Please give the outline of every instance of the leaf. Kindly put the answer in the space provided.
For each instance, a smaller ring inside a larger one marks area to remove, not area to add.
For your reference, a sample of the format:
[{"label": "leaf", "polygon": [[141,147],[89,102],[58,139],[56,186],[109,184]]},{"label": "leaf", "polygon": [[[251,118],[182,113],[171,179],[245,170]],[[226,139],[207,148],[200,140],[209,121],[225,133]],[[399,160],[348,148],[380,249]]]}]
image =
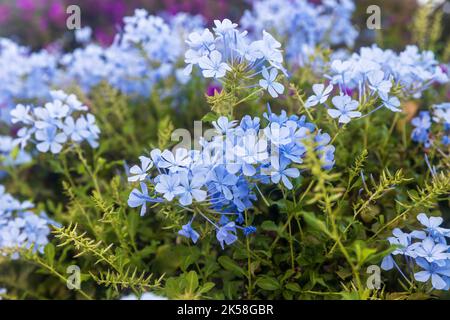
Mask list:
[{"label": "leaf", "polygon": [[265,277],[258,278],[256,282],[256,285],[262,289],[272,291],[280,289],[280,285],[278,281],[274,278],[273,277],[263,276]]},{"label": "leaf", "polygon": [[243,275],[246,276],[246,273],[243,268],[242,268],[238,265],[230,258],[227,256],[222,256],[218,258],[218,261],[221,266],[227,270],[231,271],[239,275]]},{"label": "leaf", "polygon": [[195,291],[198,287],[198,277],[195,271],[191,271],[185,276],[186,282],[186,290],[191,293],[195,292]]},{"label": "leaf", "polygon": [[300,288],[299,284],[295,283],[289,283],[285,285],[286,289],[296,292],[301,292],[301,288]]},{"label": "leaf", "polygon": [[52,243],[48,243],[45,247],[44,249],[44,253],[48,263],[51,266],[53,266],[54,262],[55,252],[55,248],[53,244]]},{"label": "leaf", "polygon": [[215,285],[216,284],[212,282],[208,282],[204,284],[198,292],[201,294],[203,294],[209,292]]},{"label": "leaf", "polygon": [[136,236],[137,230],[139,223],[139,216],[137,212],[135,211],[133,211],[128,214],[127,221],[128,231],[130,238],[134,240],[135,236]]},{"label": "leaf", "polygon": [[212,112],[208,112],[204,117],[203,115],[202,121],[209,122],[216,121],[219,117],[220,116],[216,113]]},{"label": "leaf", "polygon": [[302,212],[302,214],[307,224],[311,226],[313,228],[319,231],[321,231],[328,235],[329,237],[334,238],[332,234],[328,229],[326,225],[323,221],[316,217],[314,213],[310,212]]},{"label": "leaf", "polygon": [[279,228],[273,221],[267,220],[261,224],[261,229],[267,231],[276,231],[276,233],[279,229]]}]

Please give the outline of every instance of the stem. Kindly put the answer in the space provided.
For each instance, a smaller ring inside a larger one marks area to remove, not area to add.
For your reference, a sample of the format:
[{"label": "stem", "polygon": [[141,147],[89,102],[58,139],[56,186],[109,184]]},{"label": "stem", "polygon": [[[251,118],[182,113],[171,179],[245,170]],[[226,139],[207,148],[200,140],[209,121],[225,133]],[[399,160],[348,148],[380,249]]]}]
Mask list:
[{"label": "stem", "polygon": [[[247,270],[248,274],[248,289],[247,287],[248,293],[248,298],[251,299],[252,295],[252,278],[251,263],[250,248],[250,241],[248,235],[246,238],[246,246],[248,254],[247,255],[247,262],[248,266]],[[247,226],[248,224],[248,215],[246,210],[245,212],[245,222]]]},{"label": "stem", "polygon": [[92,171],[87,162],[87,161],[83,155],[81,150],[77,144],[75,147],[75,149],[78,156],[78,157],[82,163],[88,174],[92,180],[94,187],[100,198],[101,198],[101,194],[99,185],[97,179],[96,174]]}]

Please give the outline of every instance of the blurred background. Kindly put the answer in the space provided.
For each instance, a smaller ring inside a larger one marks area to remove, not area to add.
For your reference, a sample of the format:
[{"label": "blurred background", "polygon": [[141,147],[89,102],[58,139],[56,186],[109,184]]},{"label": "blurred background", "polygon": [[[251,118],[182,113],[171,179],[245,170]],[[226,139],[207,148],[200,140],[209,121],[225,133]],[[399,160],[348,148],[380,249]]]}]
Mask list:
[{"label": "blurred background", "polygon": [[[120,28],[123,16],[132,15],[135,8],[144,8],[153,13],[161,13],[174,14],[180,11],[203,15],[210,24],[215,19],[226,17],[238,21],[245,9],[251,8],[252,0],[153,0],[0,0],[0,36],[11,38],[20,43],[36,49],[47,46],[67,36],[66,20],[67,16],[66,9],[70,4],[77,4],[81,9],[81,18],[82,26],[92,26],[94,40],[104,45],[110,44],[114,35]],[[366,10],[369,5],[379,5],[381,9],[382,21],[382,29],[378,36],[382,36],[384,45],[396,48],[403,48],[406,44],[411,43],[411,23],[416,11],[428,1],[424,0],[397,0],[393,1],[377,0],[360,0],[354,1],[357,8],[352,20],[360,31],[359,45],[372,43],[376,35],[365,27],[367,15]],[[430,0],[433,4],[443,11],[445,23],[442,42],[448,41],[450,14],[450,1],[440,0]],[[311,2],[318,3],[325,0],[310,0]]]}]

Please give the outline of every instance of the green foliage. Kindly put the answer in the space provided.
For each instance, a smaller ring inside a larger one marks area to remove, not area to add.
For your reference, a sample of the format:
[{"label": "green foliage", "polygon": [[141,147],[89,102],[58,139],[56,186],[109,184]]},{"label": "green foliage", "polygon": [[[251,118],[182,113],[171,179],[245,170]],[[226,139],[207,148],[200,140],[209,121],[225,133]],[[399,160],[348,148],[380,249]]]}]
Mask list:
[{"label": "green foliage", "polygon": [[[350,124],[340,127],[330,118],[323,107],[305,109],[304,104],[311,91],[311,85],[319,81],[313,70],[306,67],[298,70],[288,79],[279,79],[290,92],[281,98],[269,101],[274,112],[283,109],[306,117],[330,136],[335,147],[335,169],[324,170],[311,142],[308,146],[307,158],[298,167],[305,170],[295,182],[293,191],[279,186],[266,186],[257,191],[258,200],[252,209],[245,212],[245,219],[257,228],[257,232],[223,250],[217,245],[211,228],[199,229],[202,238],[194,246],[176,233],[187,220],[187,211],[168,204],[150,208],[145,216],[140,217],[138,211],[127,206],[128,195],[134,186],[128,183],[124,168],[133,164],[123,160],[132,160],[156,147],[163,149],[172,146],[171,135],[175,128],[193,129],[193,120],[202,119],[206,127],[221,114],[237,120],[242,113],[260,117],[266,109],[266,97],[258,88],[246,89],[238,83],[244,66],[234,66],[235,73],[223,82],[223,91],[204,97],[205,83],[196,77],[174,97],[163,97],[157,89],[146,101],[131,99],[102,82],[89,96],[80,96],[96,116],[102,132],[99,150],[91,151],[78,148],[66,150],[57,158],[47,155],[38,155],[31,164],[18,168],[3,168],[8,174],[7,190],[31,199],[63,226],[54,229],[51,241],[42,254],[29,249],[20,251],[21,260],[14,261],[8,259],[12,252],[0,252],[0,283],[9,289],[6,298],[115,299],[132,292],[138,295],[148,291],[174,299],[391,299],[428,298],[437,295],[416,283],[383,274],[383,288],[372,291],[366,287],[368,265],[379,265],[383,257],[393,250],[385,240],[396,227],[417,226],[416,214],[424,212],[449,218],[450,166],[448,158],[438,150],[421,148],[409,139],[411,128],[409,121],[418,109],[427,109],[441,92],[433,91],[418,101],[410,101],[416,108],[409,113],[403,100],[405,112],[400,115],[381,109],[368,117],[353,120]],[[450,52],[448,48],[437,48],[440,16],[424,10],[416,16],[417,40],[422,47]],[[72,265],[80,266],[82,283],[79,290],[69,290],[66,285],[69,275],[66,268]],[[432,175],[424,160],[424,152],[438,173]],[[316,53],[327,60],[329,52],[318,48]],[[377,101],[366,101],[364,108]],[[430,26],[432,32],[422,31]]]}]

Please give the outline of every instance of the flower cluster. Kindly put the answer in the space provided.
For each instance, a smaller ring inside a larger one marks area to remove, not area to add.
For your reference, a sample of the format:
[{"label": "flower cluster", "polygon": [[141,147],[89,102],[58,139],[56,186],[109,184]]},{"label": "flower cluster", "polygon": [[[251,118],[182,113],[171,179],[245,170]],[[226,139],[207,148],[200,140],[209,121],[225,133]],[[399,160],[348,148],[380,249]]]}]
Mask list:
[{"label": "flower cluster", "polygon": [[413,270],[415,266],[421,267],[421,271],[415,272],[413,277],[420,282],[426,282],[431,278],[432,288],[440,290],[449,290],[450,286],[450,247],[447,243],[446,238],[450,237],[450,230],[440,227],[443,221],[442,217],[427,217],[423,212],[417,216],[418,221],[425,227],[421,230],[417,230],[410,233],[405,233],[401,230],[397,228],[393,230],[393,237],[388,238],[389,243],[398,247],[392,253],[383,259],[381,267],[385,270],[390,270],[395,266],[400,272],[407,279],[395,260],[393,256],[403,256],[409,270]]},{"label": "flower cluster", "polygon": [[[276,97],[284,91],[283,85],[277,82],[278,70],[285,71],[282,65],[283,61],[282,51],[280,50],[281,44],[277,41],[266,31],[262,31],[263,39],[250,42],[247,37],[247,31],[240,31],[237,29],[238,25],[225,18],[223,21],[215,20],[215,26],[212,33],[209,29],[205,29],[201,32],[192,32],[188,37],[187,43],[189,47],[185,54],[185,61],[188,65],[185,69],[186,73],[190,74],[194,65],[197,65],[201,70],[204,77],[219,79],[225,77],[227,73],[238,74],[240,79],[247,79],[250,83],[247,87],[254,87],[258,85],[269,92],[272,97]],[[259,81],[255,79],[258,76]]]},{"label": "flower cluster", "polygon": [[[28,153],[23,150],[19,150],[16,154],[13,154],[14,147],[14,139],[9,136],[0,136],[0,163],[5,166],[14,166],[23,164],[27,163],[31,161],[31,157]],[[0,175],[1,178],[1,172]]]},{"label": "flower cluster", "polygon": [[365,101],[374,96],[380,97],[384,106],[393,111],[398,113],[398,99],[388,97],[393,94],[392,89],[397,86],[400,88],[405,96],[419,98],[422,92],[435,83],[445,83],[449,80],[448,76],[435,58],[433,52],[429,51],[420,52],[416,46],[407,46],[405,50],[398,54],[391,50],[383,50],[374,45],[371,47],[365,47],[361,48],[359,53],[354,53],[347,60],[336,59],[332,61],[330,67],[331,71],[329,77],[332,83],[339,85],[340,91],[344,93],[348,93],[357,92],[360,101]]},{"label": "flower cluster", "polygon": [[2,84],[0,88],[0,121],[4,121],[9,122],[9,110],[14,107],[16,99],[38,99],[48,97],[49,91],[57,71],[57,57],[44,50],[39,52],[31,53],[29,49],[18,45],[9,39],[0,38],[0,80]]},{"label": "flower cluster", "polygon": [[353,118],[362,117],[361,111],[371,106],[376,106],[366,116],[383,107],[395,112],[400,112],[400,101],[397,95],[401,94],[408,97],[417,97],[433,83],[445,83],[449,80],[448,76],[438,64],[434,57],[433,53],[428,51],[419,53],[417,47],[409,46],[398,55],[390,50],[383,50],[375,46],[361,48],[360,53],[355,53],[346,60],[335,59],[330,64],[330,72],[326,76],[330,81],[329,85],[319,84],[313,85],[313,94],[307,100],[305,104],[306,109],[321,104],[328,106],[326,102],[335,90],[339,93],[332,98],[333,108],[328,108],[328,114],[333,118],[338,118],[340,123],[348,123]]},{"label": "flower cluster", "polygon": [[[50,225],[56,225],[53,221],[48,218],[43,211],[38,216],[30,210],[34,206],[30,201],[21,202],[16,199],[10,194],[5,192],[4,186],[0,185],[0,249],[33,248],[34,251],[43,252],[45,246],[48,242],[48,237],[50,233]],[[19,256],[18,252],[14,252],[11,257],[16,260]]]},{"label": "flower cluster", "polygon": [[21,126],[14,141],[14,145],[20,145],[22,149],[30,142],[34,143],[39,152],[49,152],[56,154],[62,150],[63,144],[70,141],[75,144],[79,144],[86,140],[93,149],[98,146],[98,140],[100,131],[95,122],[95,118],[92,114],[87,112],[88,108],[79,101],[76,96],[72,94],[68,95],[62,91],[51,91],[52,101],[45,104],[44,107],[38,107],[26,106],[21,104],[17,105],[15,109],[11,111],[12,122]]},{"label": "flower cluster", "polygon": [[[252,207],[252,203],[256,198],[255,190],[259,190],[258,183],[268,184],[272,183],[288,189],[294,188],[291,180],[300,177],[300,171],[297,167],[303,160],[307,151],[306,141],[313,141],[315,152],[322,162],[324,168],[329,169],[334,165],[334,147],[330,144],[330,136],[316,129],[314,125],[305,121],[305,117],[289,116],[284,111],[279,115],[272,113],[270,109],[264,116],[268,123],[263,129],[260,118],[245,116],[238,125],[237,121],[230,121],[225,117],[221,117],[213,123],[216,135],[209,141],[201,139],[202,151],[179,148],[175,151],[154,149],[150,154],[150,158],[145,156],[140,157],[141,164],[131,167],[129,181],[139,181],[141,189],[133,189],[127,201],[130,207],[141,207],[141,215],[146,214],[146,203],[173,202],[182,207],[192,206],[193,217],[178,233],[196,242],[200,236],[192,227],[193,219],[199,215],[216,228],[216,236],[222,247],[231,244],[237,239],[236,233],[239,228],[247,235],[257,230],[252,226],[239,226],[244,223],[242,213]],[[152,179],[149,172],[154,166],[158,174]],[[154,195],[149,195],[150,189]],[[151,188],[146,184],[150,182]]]},{"label": "flower cluster", "polygon": [[127,94],[136,95],[146,97],[150,95],[155,84],[173,74],[181,74],[181,68],[178,73],[175,65],[184,52],[183,39],[186,33],[197,29],[203,26],[203,19],[185,14],[180,14],[170,17],[166,23],[161,17],[150,15],[143,9],[137,9],[134,15],[123,19],[124,23],[123,32],[117,34],[111,46],[104,48],[92,43],[83,48],[79,48],[66,55],[60,60],[65,67],[63,71],[65,75],[59,80],[67,83],[73,81],[81,85],[83,89],[87,91],[102,81],[107,81],[109,84]]},{"label": "flower cluster", "polygon": [[439,127],[436,134],[441,136],[441,143],[445,146],[450,145],[450,103],[440,103],[442,104],[432,105],[432,114],[428,111],[421,111],[418,116],[412,119],[411,123],[414,127],[414,128],[411,134],[411,139],[416,142],[420,143],[427,147],[431,146],[431,145],[435,139],[431,132],[432,128],[432,124],[435,123],[434,127]]},{"label": "flower cluster", "polygon": [[257,33],[263,30],[268,30],[275,32],[280,38],[286,40],[286,59],[293,65],[303,66],[309,63],[310,58],[314,57],[314,53],[317,46],[325,47],[342,45],[353,46],[357,33],[351,22],[351,17],[355,7],[353,1],[349,0],[329,0],[323,1],[319,4],[304,0],[259,0],[253,2],[253,7],[251,11],[246,11],[241,19],[241,23],[243,27]]}]

